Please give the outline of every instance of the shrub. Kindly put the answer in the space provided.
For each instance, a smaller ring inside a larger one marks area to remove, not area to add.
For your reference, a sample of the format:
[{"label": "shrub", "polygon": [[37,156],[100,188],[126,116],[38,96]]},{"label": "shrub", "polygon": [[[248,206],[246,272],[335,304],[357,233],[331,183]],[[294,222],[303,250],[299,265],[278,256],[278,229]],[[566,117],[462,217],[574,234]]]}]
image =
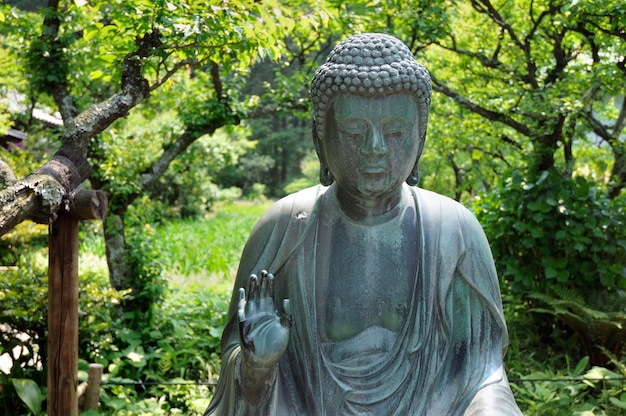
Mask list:
[{"label": "shrub", "polygon": [[[537,335],[536,348],[545,349],[546,340],[581,357],[588,354],[593,364],[608,365],[608,358],[601,350],[607,348],[619,355],[624,349],[624,337],[614,335],[619,332],[625,317],[626,297],[623,293],[626,286],[626,196],[609,199],[605,191],[581,177],[565,178],[553,171],[545,171],[538,177],[526,176],[516,170],[496,189],[478,200],[475,211],[489,238],[504,292],[513,294],[532,316],[532,326]],[[611,329],[614,334],[608,337],[598,328]]]},{"label": "shrub", "polygon": [[479,200],[475,211],[489,238],[500,275],[505,282],[516,292],[536,291],[549,294],[555,285],[566,285],[584,294],[601,289],[611,290],[626,289],[626,196],[610,200],[605,191],[581,177],[565,178],[552,171],[545,171],[538,178],[526,177],[516,170],[501,186]]},{"label": "shrub", "polygon": [[[155,308],[154,324],[141,329],[119,328],[116,334],[115,341],[101,361],[106,369],[104,379],[108,384],[104,384],[101,399],[103,411],[116,415],[163,414],[201,412],[208,404],[210,397],[209,387],[193,385],[195,381],[214,382],[219,374],[220,340],[226,321],[226,313],[230,297],[230,286],[221,285],[205,289],[192,285],[170,289],[167,299]],[[184,383],[180,385],[150,385],[146,388],[142,385],[123,385],[124,382],[157,382]]]},{"label": "shrub", "polygon": [[[18,258],[16,264],[18,268],[2,272],[0,277],[0,354],[7,353],[11,355],[12,365],[8,374],[0,374],[0,414],[27,414],[29,409],[19,396],[19,386],[37,385],[42,386],[46,384],[46,374],[43,370],[45,365],[47,341],[47,273],[32,256],[30,260],[25,257]],[[19,385],[15,384],[15,380],[19,380]]]},{"label": "shrub", "polygon": [[[15,380],[20,380],[21,385],[28,387],[34,384],[45,392],[46,379],[47,335],[47,301],[48,297],[47,274],[47,249],[26,253],[19,257],[16,263],[16,268],[3,272],[0,282],[0,354],[11,351],[15,348],[21,350],[21,354],[13,357],[10,374],[0,376],[0,414],[27,414],[29,409],[15,388]],[[92,361],[100,361],[114,341],[114,332],[116,328],[117,312],[115,306],[120,300],[122,295],[110,288],[107,276],[103,271],[105,266],[87,253],[83,253],[79,262],[81,266],[79,276],[79,357]]]}]

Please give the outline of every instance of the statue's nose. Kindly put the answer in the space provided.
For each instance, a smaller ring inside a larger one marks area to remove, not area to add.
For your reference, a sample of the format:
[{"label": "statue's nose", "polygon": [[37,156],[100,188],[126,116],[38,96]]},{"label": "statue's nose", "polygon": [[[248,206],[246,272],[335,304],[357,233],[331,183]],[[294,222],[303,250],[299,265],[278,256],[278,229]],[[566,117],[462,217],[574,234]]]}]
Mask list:
[{"label": "statue's nose", "polygon": [[384,155],[387,151],[387,147],[385,141],[384,136],[380,130],[376,127],[372,127],[368,133],[365,140],[360,149],[360,153],[368,155]]}]

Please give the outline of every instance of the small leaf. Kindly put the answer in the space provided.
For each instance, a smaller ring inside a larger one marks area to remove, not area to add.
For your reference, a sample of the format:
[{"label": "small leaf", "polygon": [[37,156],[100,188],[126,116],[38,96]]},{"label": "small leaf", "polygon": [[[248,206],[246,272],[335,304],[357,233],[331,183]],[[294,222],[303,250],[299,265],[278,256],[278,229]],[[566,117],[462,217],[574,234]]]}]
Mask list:
[{"label": "small leaf", "polygon": [[609,397],[609,399],[613,405],[614,405],[619,408],[624,409],[626,409],[626,402],[618,399],[614,397]]},{"label": "small leaf", "polygon": [[584,373],[583,372],[589,363],[589,358],[590,357],[586,356],[579,361],[574,370],[574,375],[577,376]]},{"label": "small leaf", "polygon": [[83,31],[83,39],[88,42],[89,41],[95,37],[98,33],[99,29],[96,25],[86,27]]},{"label": "small leaf", "polygon": [[90,79],[95,80],[101,78],[104,74],[102,70],[97,69],[97,70],[92,71],[89,75]]},{"label": "small leaf", "polygon": [[26,404],[30,411],[37,415],[41,414],[42,400],[42,394],[39,387],[35,381],[28,379],[12,379],[12,383],[20,399]]}]

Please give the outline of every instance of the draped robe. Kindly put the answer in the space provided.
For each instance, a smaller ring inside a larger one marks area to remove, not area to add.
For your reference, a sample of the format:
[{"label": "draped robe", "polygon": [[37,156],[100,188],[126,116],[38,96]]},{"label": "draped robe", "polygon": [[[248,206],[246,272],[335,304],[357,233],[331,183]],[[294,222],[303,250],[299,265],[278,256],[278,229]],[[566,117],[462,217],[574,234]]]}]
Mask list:
[{"label": "draped robe", "polygon": [[[286,197],[274,204],[255,226],[242,255],[226,327],[222,339],[222,368],[217,389],[205,415],[519,415],[501,362],[508,341],[495,266],[484,232],[473,215],[456,201],[428,191],[404,185],[403,191],[411,196],[415,219],[416,253],[405,253],[418,259],[406,319],[397,333],[375,325],[346,341],[330,345],[320,341],[320,314],[316,309],[315,281],[321,260],[318,252],[326,248],[320,233],[320,225],[325,218],[331,192],[321,185]],[[290,299],[292,324],[287,350],[270,378],[264,396],[253,406],[242,396],[237,308],[239,287],[247,288],[250,275],[264,269],[275,275],[275,300]]]}]

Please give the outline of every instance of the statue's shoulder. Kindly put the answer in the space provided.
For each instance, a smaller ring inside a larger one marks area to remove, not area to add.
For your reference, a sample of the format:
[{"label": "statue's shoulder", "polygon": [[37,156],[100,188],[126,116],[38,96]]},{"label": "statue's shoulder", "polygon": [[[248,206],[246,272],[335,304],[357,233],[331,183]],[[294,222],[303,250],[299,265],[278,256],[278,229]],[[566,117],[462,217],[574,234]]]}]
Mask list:
[{"label": "statue's shoulder", "polygon": [[312,214],[316,203],[319,198],[326,191],[326,187],[320,186],[314,186],[288,195],[275,202],[261,217],[255,226],[253,233],[267,234],[278,229],[285,229],[291,224],[299,224],[308,221]]},{"label": "statue's shoulder", "polygon": [[424,219],[437,222],[444,221],[451,227],[471,228],[480,227],[476,218],[472,212],[466,207],[457,201],[447,196],[443,195],[422,188],[412,187],[421,214]]},{"label": "statue's shoulder", "polygon": [[450,210],[466,211],[468,209],[457,201],[447,196],[421,188],[413,187],[412,189],[416,196],[421,208],[423,209]]}]

